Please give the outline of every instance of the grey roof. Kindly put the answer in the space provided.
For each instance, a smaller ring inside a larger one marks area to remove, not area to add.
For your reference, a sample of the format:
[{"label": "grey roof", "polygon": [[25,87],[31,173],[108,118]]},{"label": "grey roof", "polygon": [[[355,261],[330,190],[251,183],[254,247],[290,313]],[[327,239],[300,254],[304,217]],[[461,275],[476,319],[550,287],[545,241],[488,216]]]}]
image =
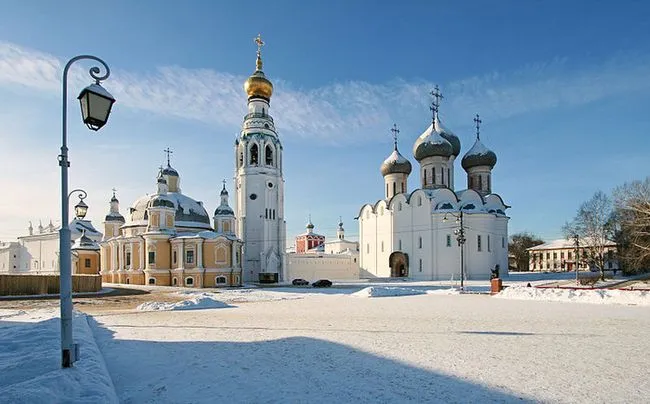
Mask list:
[{"label": "grey roof", "polygon": [[164,175],[180,176],[179,175],[179,173],[173,168],[169,165],[167,167],[163,169],[161,173]]},{"label": "grey roof", "polygon": [[117,213],[110,213],[104,217],[106,222],[110,222],[114,221],[116,222],[120,222],[124,223],[125,221],[125,219],[121,214]]},{"label": "grey roof", "polygon": [[151,199],[149,206],[152,207],[160,207],[175,208],[175,205],[173,201],[166,197],[166,195],[158,195]]},{"label": "grey roof", "polygon": [[[165,196],[174,203],[176,208],[175,219],[176,222],[184,222],[184,224],[193,226],[199,228],[211,229],[210,220],[208,214],[201,204],[193,199],[187,196],[177,192],[168,192]],[[150,200],[157,196],[157,194],[144,196],[135,201],[130,208],[130,222],[135,222],[147,219],[146,213],[146,209]]]},{"label": "grey roof", "polygon": [[214,215],[217,216],[234,215],[234,211],[227,205],[219,205],[215,210]]},{"label": "grey roof", "polygon": [[381,165],[380,169],[382,176],[397,173],[410,174],[412,170],[412,166],[409,160],[402,156],[399,152],[396,146],[393,152]]},{"label": "grey roof", "polygon": [[496,164],[497,162],[497,157],[495,153],[484,146],[481,142],[479,138],[477,138],[473,146],[465,155],[462,159],[461,163],[462,167],[466,170],[473,167],[484,166],[489,166],[491,170]]}]

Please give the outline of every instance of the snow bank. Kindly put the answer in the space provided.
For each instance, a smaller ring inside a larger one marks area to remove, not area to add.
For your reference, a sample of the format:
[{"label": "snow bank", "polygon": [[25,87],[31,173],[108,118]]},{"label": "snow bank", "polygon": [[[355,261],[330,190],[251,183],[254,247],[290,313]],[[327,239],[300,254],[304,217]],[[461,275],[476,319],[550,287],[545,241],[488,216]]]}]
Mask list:
[{"label": "snow bank", "polygon": [[74,341],[80,344],[80,357],[72,368],[62,369],[60,363],[60,324],[57,308],[44,310],[0,310],[0,401],[10,403],[26,402],[31,403],[84,402],[117,403],[118,399],[103,357],[98,348],[85,315],[76,313],[73,320],[73,333]]},{"label": "snow bank", "polygon": [[549,301],[587,303],[596,304],[618,304],[627,305],[650,306],[650,292],[646,291],[634,291],[612,290],[598,289],[600,290],[581,290],[565,289],[522,287],[508,287],[494,297],[508,299]]},{"label": "snow bank", "polygon": [[147,302],[137,306],[136,311],[166,311],[189,310],[214,309],[231,307],[228,303],[238,303],[300,299],[304,296],[287,293],[258,290],[226,290],[218,293],[208,292],[180,291],[175,294],[186,298],[179,302],[172,303],[164,302]]},{"label": "snow bank", "polygon": [[403,296],[411,295],[434,294],[442,295],[455,294],[459,294],[458,289],[445,289],[431,290],[400,287],[382,287],[374,286],[365,288],[357,292],[351,294],[351,296],[364,298],[373,297],[380,297]]},{"label": "snow bank", "polygon": [[217,299],[211,294],[204,293],[202,294],[198,294],[187,299],[176,303],[156,302],[146,302],[136,307],[136,311],[168,311],[187,310],[210,309],[224,308],[229,307],[229,305]]}]

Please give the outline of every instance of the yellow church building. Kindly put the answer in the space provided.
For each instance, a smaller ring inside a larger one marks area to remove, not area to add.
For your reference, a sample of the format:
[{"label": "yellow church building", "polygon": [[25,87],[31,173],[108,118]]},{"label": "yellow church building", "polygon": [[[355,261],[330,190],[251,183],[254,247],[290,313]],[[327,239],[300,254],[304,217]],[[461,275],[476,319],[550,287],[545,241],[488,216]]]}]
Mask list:
[{"label": "yellow church building", "polygon": [[104,236],[100,244],[101,267],[102,281],[112,283],[170,286],[203,287],[240,286],[242,282],[242,241],[235,236],[235,215],[228,203],[228,193],[224,185],[220,195],[221,202],[214,212],[212,225],[203,203],[181,193],[179,173],[170,166],[168,153],[167,168],[161,168],[157,177],[157,191],[139,198],[130,207],[126,218],[119,213],[119,202],[114,193],[110,201],[110,210],[104,221]]}]

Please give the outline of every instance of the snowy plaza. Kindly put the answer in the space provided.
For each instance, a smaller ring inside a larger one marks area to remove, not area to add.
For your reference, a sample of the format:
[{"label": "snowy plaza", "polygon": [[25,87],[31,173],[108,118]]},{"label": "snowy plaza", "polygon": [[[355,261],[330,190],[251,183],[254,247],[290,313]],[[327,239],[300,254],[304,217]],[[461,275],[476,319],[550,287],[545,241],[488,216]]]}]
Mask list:
[{"label": "snowy plaza", "polygon": [[[179,288],[148,288],[152,293],[134,296],[75,299],[75,340],[81,343],[81,357],[72,370],[60,369],[57,300],[0,301],[0,397],[6,402],[328,402],[647,402],[650,388],[647,376],[647,353],[650,348],[650,295],[646,292],[632,292],[638,299],[627,303],[570,301],[528,301],[479,293],[461,294],[447,286],[418,282],[395,282],[380,284],[345,284],[326,289],[280,287],[198,291]],[[508,291],[533,290],[512,285]],[[469,289],[482,290],[477,282]]]}]

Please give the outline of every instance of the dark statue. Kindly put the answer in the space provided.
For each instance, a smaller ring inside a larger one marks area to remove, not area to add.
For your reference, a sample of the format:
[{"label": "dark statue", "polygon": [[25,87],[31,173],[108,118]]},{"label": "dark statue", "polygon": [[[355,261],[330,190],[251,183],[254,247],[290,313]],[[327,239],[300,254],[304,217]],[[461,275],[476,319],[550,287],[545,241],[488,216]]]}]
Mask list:
[{"label": "dark statue", "polygon": [[493,270],[491,270],[491,275],[490,279],[494,279],[499,278],[499,270],[500,268],[498,264],[497,264]]}]

